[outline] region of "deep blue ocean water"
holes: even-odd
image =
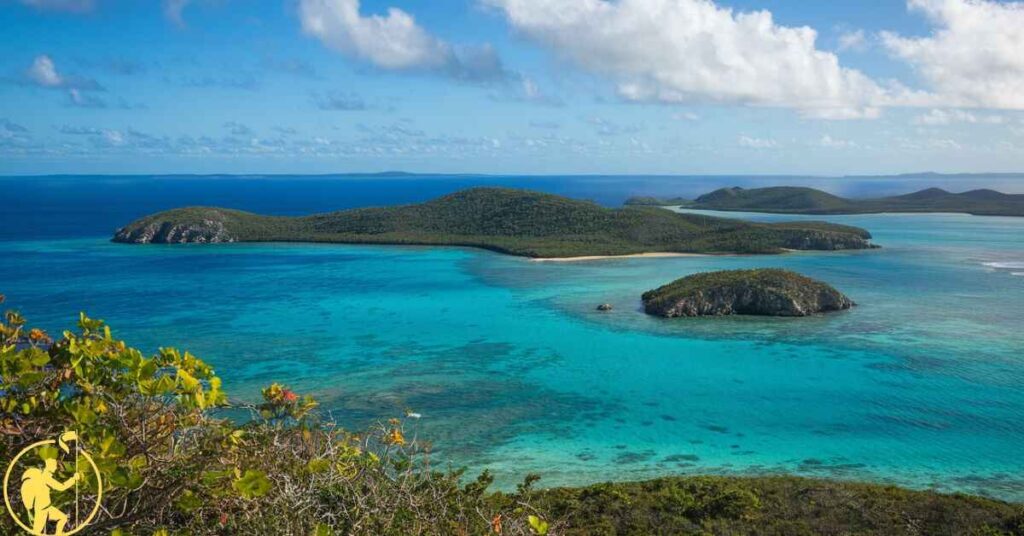
[[[1024,219],[947,214],[835,216],[828,220],[867,227],[883,249],[863,252],[801,253],[779,256],[689,257],[542,263],[469,249],[295,244],[151,246],[118,245],[107,241],[113,228],[150,211],[188,204],[216,204],[282,215],[419,200],[478,183],[526,186],[616,205],[629,194],[692,194],[722,185],[674,178],[557,177],[299,178],[229,178],[63,177],[0,179],[0,291],[31,320],[55,333],[72,325],[80,309],[110,322],[119,336],[148,351],[165,344],[188,349],[216,365],[233,397],[252,400],[272,380],[315,394],[339,421],[354,426],[411,410],[422,414],[419,435],[432,439],[437,457],[495,472],[503,486],[536,471],[547,486],[690,473],[790,473],[891,482],[1024,501]],[[828,281],[861,304],[850,312],[805,319],[657,319],[641,314],[639,296],[644,291],[696,271],[767,266],[788,268]],[[616,305],[609,315],[593,311],[603,301]],[[750,218],[780,220],[798,217],[749,214]]]

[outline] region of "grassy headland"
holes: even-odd
[[[348,210],[302,217],[274,217],[221,208],[197,207],[175,209],[142,218],[117,231],[114,241],[130,243],[219,242],[264,242],[271,241],[473,246],[525,257],[566,257],[631,254],[653,252],[706,253],[779,253],[786,249],[862,249],[871,247],[867,230],[822,222],[801,222],[766,224],[731,219],[674,213],[651,207],[605,208],[593,203],[537,192],[497,188],[475,188],[447,195],[421,204]]]
[[[636,197],[626,201],[629,206],[682,206],[696,209],[730,211],[750,211],[795,214],[848,214],[898,212],[955,212],[979,215],[1024,216],[1024,195],[1005,194],[992,190],[982,189],[959,193],[953,193],[937,188],[931,188],[904,195],[863,199],[844,198],[816,189],[804,187],[772,187],[748,189],[733,187],[719,189],[690,201],[680,198],[663,199],[648,197]]]

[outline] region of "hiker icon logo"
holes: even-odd
[[[102,498],[102,482],[100,473],[93,459],[81,446],[77,432],[68,430],[57,438],[36,442],[21,450],[8,465],[3,480],[3,491],[5,507],[18,526],[34,536],[68,536],[76,533],[88,526],[98,512]]]

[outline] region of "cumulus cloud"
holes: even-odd
[[[410,14],[396,8],[390,8],[385,16],[375,15],[363,17],[359,12],[360,5],[359,0],[300,0],[299,13],[303,30],[318,39],[327,46],[385,69],[428,69],[445,67],[452,53],[450,47],[421,28]]]
[[[1000,2],[989,0],[908,0],[908,8],[924,15],[936,28],[928,37],[905,37],[890,32],[882,33],[882,42],[893,55],[908,62],[940,97],[944,106],[1024,109],[1024,2]]]
[[[452,45],[434,36],[417,24],[413,16],[398,8],[389,8],[386,15],[361,15],[359,0],[299,0],[299,16],[304,33],[316,38],[327,47],[382,69],[394,71],[415,71],[435,73],[469,83],[506,83],[520,81],[523,77],[506,69],[496,51],[489,45]]]
[[[55,65],[52,59],[46,55],[40,55],[35,58],[30,68],[26,71],[26,75],[30,81],[40,86],[47,87],[59,87],[63,86],[65,82],[62,76],[58,73]]]
[[[881,86],[859,71],[842,67],[836,55],[816,48],[817,33],[809,27],[788,27],[777,24],[769,11],[736,12],[707,0],[575,0],[571,3],[558,0],[481,0],[501,11],[514,28],[585,70],[610,77],[616,83],[619,95],[628,100],[677,103],[698,101],[794,107],[810,116],[839,119],[876,115],[876,107],[891,100],[902,88]]]
[[[87,12],[92,10],[95,6],[95,0],[18,0],[24,5],[43,10],[73,12]]]
[[[22,80],[16,80],[16,83],[29,84],[48,89],[64,89],[91,90],[95,91],[103,89],[95,80],[61,73],[50,56],[44,54],[35,57],[31,65],[24,72]]]

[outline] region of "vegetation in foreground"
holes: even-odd
[[[724,253],[779,253],[786,249],[830,250],[870,248],[870,233],[860,228],[820,222],[799,222],[769,224],[678,213],[647,207],[608,209],[593,203],[529,191],[495,188],[473,188],[420,204],[390,207],[358,209],[303,217],[269,217],[235,210],[201,207],[176,209],[145,217],[117,231],[114,241],[132,243],[213,242],[257,242],[276,241],[473,246],[526,257],[567,257],[593,255],[620,255],[649,252]]]
[[[958,193],[953,193],[937,188],[931,188],[904,195],[864,199],[852,199],[840,197],[820,190],[804,187],[772,187],[748,189],[732,187],[720,189],[698,197],[691,201],[680,198],[635,197],[627,201],[627,205],[640,206],[681,206],[705,210],[770,212],[792,214],[849,214],[895,212],[955,212],[979,215],[1024,216],[1024,195],[1007,194],[987,189],[981,189]]]
[[[104,322],[81,315],[77,332],[66,331],[55,341],[42,330],[29,328],[21,316],[9,310],[0,325],[0,459],[9,460],[29,443],[74,429],[96,461],[104,482],[103,510],[83,534],[128,534],[451,535],[765,534],[770,535],[835,534],[1024,535],[1024,511],[1021,506],[984,498],[911,491],[892,487],[791,478],[692,477],[543,490],[533,489],[538,477],[528,476],[514,492],[488,492],[491,477],[486,473],[467,481],[461,471],[442,471],[431,461],[429,444],[414,437],[415,414],[383,422],[357,435],[319,417],[315,401],[275,383],[263,391],[263,402],[257,405],[230,404],[213,369],[191,354],[167,348],[148,358],[114,337]],[[231,407],[251,411],[252,418],[242,423],[216,416],[218,411]],[[0,518],[1,533],[18,534],[11,517]],[[63,482],[74,474],[74,465],[63,463],[56,476]],[[92,475],[82,469],[83,491],[96,488]]]

